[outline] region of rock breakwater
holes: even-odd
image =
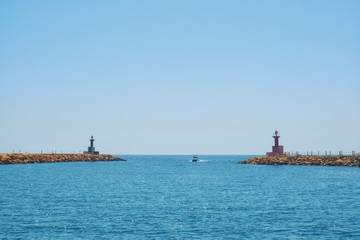
[[[4,153],[0,155],[0,165],[9,164],[19,164],[40,163],[44,163],[67,162],[85,162],[106,161],[127,161],[125,160],[111,155],[103,154],[98,155],[82,154],[14,154]]]
[[[250,159],[243,161],[237,163],[240,164],[245,164],[266,165],[304,165],[327,166],[345,166],[360,167],[360,156],[305,156],[301,155],[299,156],[287,156],[265,157],[254,157]]]

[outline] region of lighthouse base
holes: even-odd
[[[284,151],[284,150],[283,146],[277,146],[279,147],[273,146],[272,148],[272,152],[267,152],[266,155],[267,157],[271,157],[281,155],[283,155]]]

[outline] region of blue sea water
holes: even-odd
[[[360,168],[352,167],[284,166],[239,165],[235,163],[251,156],[199,156],[201,162],[195,163],[190,162],[192,156],[119,156],[129,160],[125,162],[85,162],[14,165],[0,165],[0,239],[164,239],[360,239]]]

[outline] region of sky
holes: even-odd
[[[0,0],[0,152],[78,152],[87,150],[90,136],[94,135],[96,148],[100,153],[121,154],[263,154],[271,150],[275,128],[280,132],[280,142],[286,152],[327,151],[360,152],[360,1],[304,0],[285,1],[273,0],[228,0],[224,1],[204,0],[106,1],[80,0],[74,1]]]

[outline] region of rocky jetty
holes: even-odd
[[[67,162],[85,162],[106,161],[126,161],[126,160],[110,155],[102,154],[98,155],[84,154],[14,154],[4,153],[0,155],[0,165],[9,164],[17,164],[40,163],[44,163]]]
[[[345,166],[360,167],[360,156],[306,156],[300,155],[298,156],[287,156],[265,157],[254,157],[250,159],[243,161],[238,162],[238,164],[245,164],[266,165],[304,165],[327,166]]]

